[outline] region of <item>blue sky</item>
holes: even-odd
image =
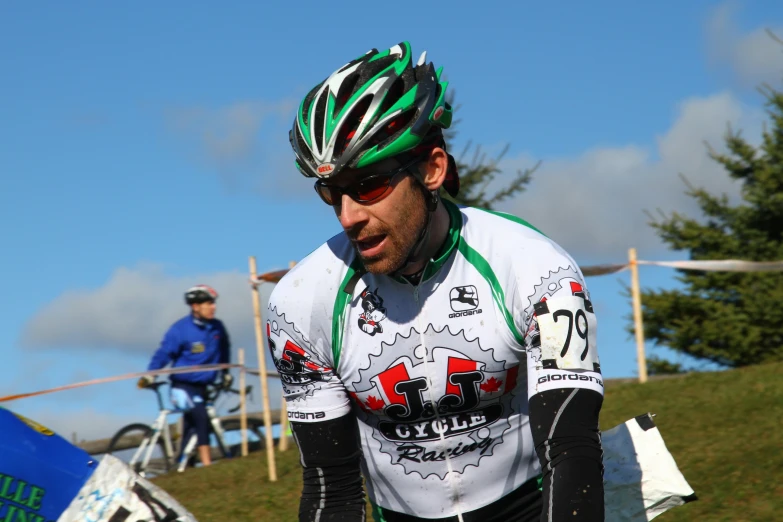
[[[754,87],[763,80],[779,86],[783,62],[782,50],[762,32],[767,26],[783,36],[783,6],[772,2],[563,2],[553,5],[529,2],[433,3],[400,1],[393,8],[367,2],[293,3],[269,7],[259,2],[136,3],[126,6],[77,1],[66,3],[5,2],[0,8],[0,116],[0,205],[4,304],[0,327],[0,344],[10,376],[0,388],[4,395],[144,369],[167,324],[185,313],[181,292],[195,282],[215,283],[222,296],[217,312],[256,364],[250,295],[245,280],[248,255],[256,255],[261,271],[285,267],[340,230],[336,220],[294,168],[286,134],[301,95],[330,72],[372,47],[383,49],[405,39],[444,69],[460,104],[457,149],[472,141],[491,153],[510,145],[502,164],[507,173],[543,162],[527,192],[501,207],[532,222],[568,249],[581,264],[622,262],[633,245],[643,259],[680,259],[686,254],[666,251],[647,226],[643,209],[695,210],[682,193],[679,171],[702,186],[736,195],[736,187],[705,157],[704,139],[718,147],[728,122],[756,140],[763,120],[762,100]],[[152,419],[156,407],[150,395],[125,382],[19,401],[9,406],[67,434],[107,435],[127,421]],[[634,342],[623,330],[630,307],[620,292],[627,273],[588,279],[599,313],[601,358],[606,377],[632,376],[636,371]],[[669,269],[642,267],[642,285],[666,288],[675,284]]]

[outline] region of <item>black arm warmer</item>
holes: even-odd
[[[541,392],[530,399],[530,420],[535,446],[543,471],[543,508],[541,522],[599,522],[604,520],[603,465],[598,419],[603,397],[595,391],[584,389],[558,389]]]
[[[294,435],[300,450],[301,460],[303,467],[303,488],[299,512],[299,522],[365,522],[365,501],[360,468],[360,459],[361,453],[355,416],[349,414],[340,418],[316,423],[291,422]]]

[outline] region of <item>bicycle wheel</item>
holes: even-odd
[[[169,471],[171,458],[167,453],[162,437],[158,439],[154,448],[150,448],[149,444],[154,432],[150,426],[140,423],[136,423],[124,427],[117,432],[111,440],[107,452],[131,465],[135,472],[146,478],[150,478],[162,475]],[[143,463],[147,460],[146,467]]]
[[[226,444],[232,455],[236,456],[241,455],[241,425],[240,420],[236,419],[227,420],[222,423],[225,434]],[[249,418],[247,420],[248,448],[250,452],[264,449],[263,422],[257,419]]]

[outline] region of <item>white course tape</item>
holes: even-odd
[[[708,271],[751,272],[783,271],[783,261],[756,262],[741,260],[694,260],[672,261],[646,261],[638,260],[638,264],[669,267],[689,270]]]

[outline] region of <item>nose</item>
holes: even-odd
[[[347,195],[342,195],[341,204],[339,208],[336,208],[341,225],[345,230],[349,230],[368,220],[368,215],[364,206],[355,201]]]

